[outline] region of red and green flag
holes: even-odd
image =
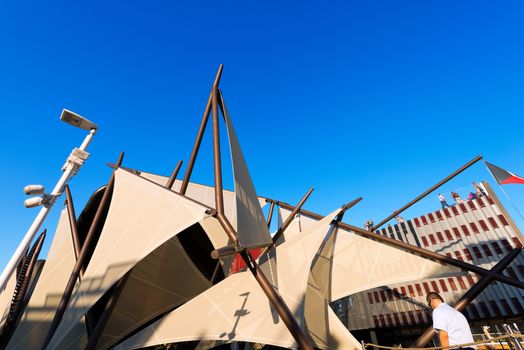
[[[507,184],[524,184],[524,178],[514,174],[506,170],[485,161],[486,166],[491,173],[495,179],[500,185]]]

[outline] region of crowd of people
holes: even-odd
[[[474,191],[469,192],[468,196],[467,196],[466,200],[470,200],[478,198],[486,195],[486,194],[480,185],[475,182],[473,182]],[[457,205],[458,204],[464,203],[464,201],[458,193],[454,191],[451,192],[451,196]],[[438,196],[440,202],[443,210],[446,207],[450,207],[450,206],[447,202],[446,197],[441,193],[439,193]]]

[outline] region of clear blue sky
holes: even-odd
[[[524,48],[524,4],[517,1],[293,1],[181,1],[52,1],[3,1],[0,8],[0,112],[4,134],[0,139],[1,225],[0,266],[4,266],[39,210],[23,208],[23,185],[43,182],[50,190],[61,174],[59,170],[71,149],[79,145],[85,133],[58,121],[62,108],[70,109],[98,123],[101,128],[89,149],[92,155],[71,186],[78,213],[91,192],[109,180],[110,170],[104,163],[116,161],[120,151],[126,151],[123,165],[168,175],[179,159],[187,161],[214,76],[220,62],[225,65],[221,86],[258,193],[295,204],[311,185],[317,188],[305,207],[324,214],[361,195],[365,200],[345,216],[346,221],[360,226],[368,217],[378,221],[478,154],[495,164],[523,176]],[[472,181],[486,179],[493,182],[481,162],[442,188],[444,194],[456,189],[465,197]],[[212,185],[211,145],[205,141],[193,180]],[[440,207],[435,193],[402,216],[411,217]],[[524,212],[524,186],[510,185],[505,188],[519,209]],[[55,207],[45,226],[54,231],[59,207]],[[231,179],[226,175],[226,186],[231,187]]]

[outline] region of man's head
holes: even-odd
[[[443,298],[437,293],[435,292],[431,292],[427,294],[426,300],[429,306],[433,309],[435,309],[442,301],[443,303]]]

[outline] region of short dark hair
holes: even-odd
[[[439,294],[435,292],[431,292],[427,294],[426,299],[427,303],[430,304],[430,301],[433,299],[437,299],[443,302],[444,301],[442,297]]]

